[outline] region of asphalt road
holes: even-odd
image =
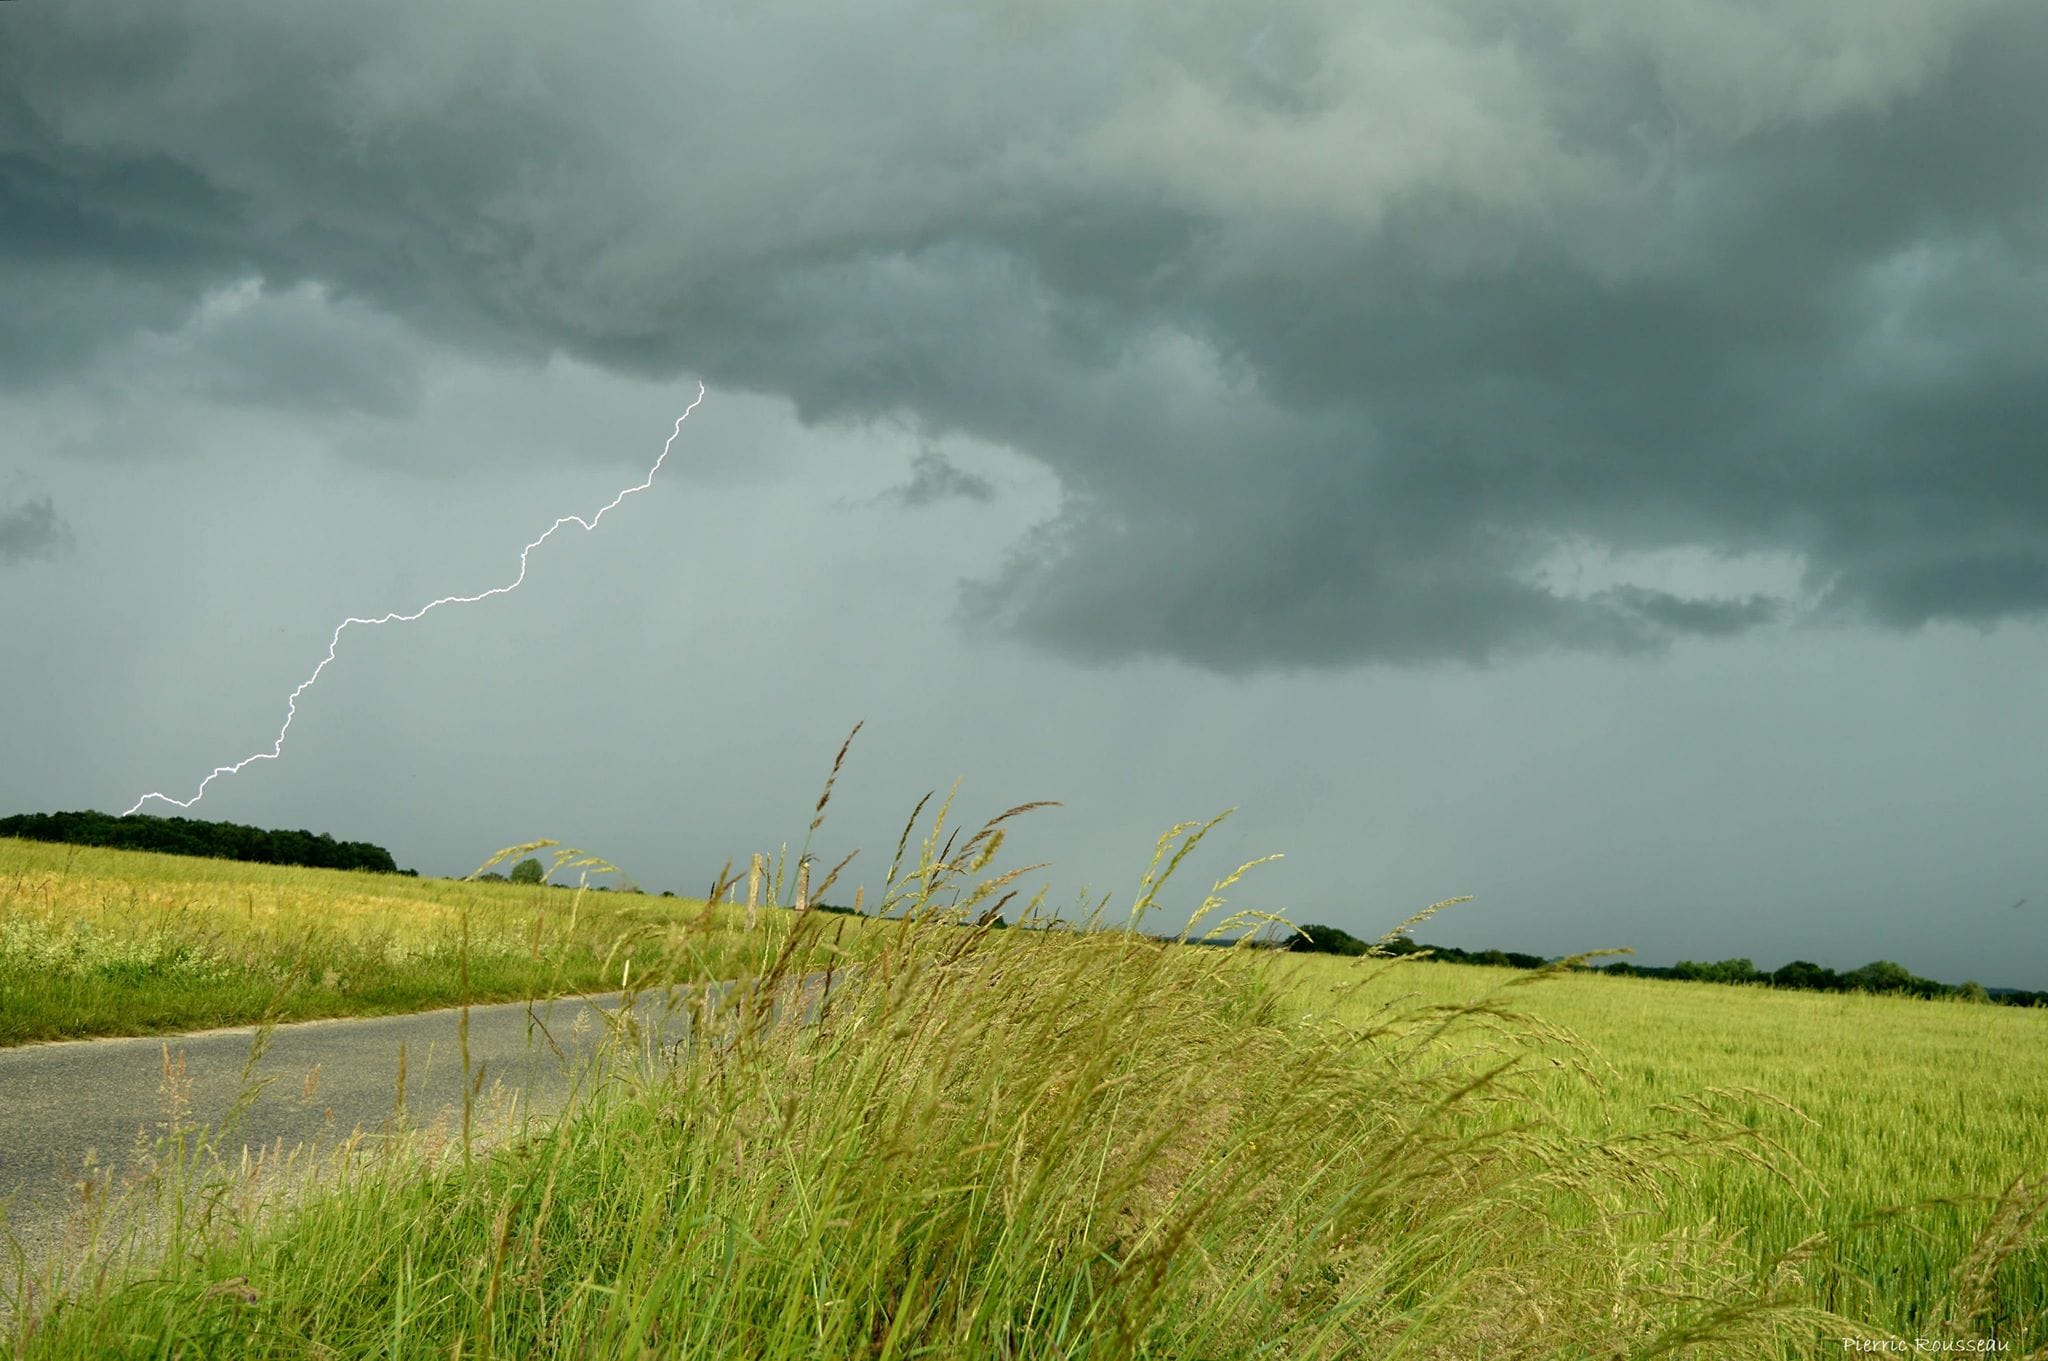
[[[404,1125],[420,1130],[442,1120],[459,1133],[464,1081],[456,1009],[401,1016],[317,1021],[275,1027],[252,1074],[244,1075],[259,1031],[244,1027],[167,1037],[116,1038],[37,1044],[0,1051],[0,1206],[5,1206],[5,1231],[37,1261],[63,1241],[65,1224],[80,1205],[87,1159],[116,1172],[134,1164],[138,1149],[161,1137],[182,1104],[181,1123],[215,1132],[251,1083],[262,1084],[220,1147],[233,1159],[241,1148],[326,1148],[356,1130],[374,1134],[393,1128],[402,1065]],[[583,1074],[621,999],[615,995],[469,1008],[471,1078],[481,1075],[477,1108],[493,1115],[557,1112]],[[660,1042],[669,1007],[661,997],[642,994],[634,1013],[648,1022],[649,1042]]]

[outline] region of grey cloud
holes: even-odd
[[[1783,613],[1782,603],[1770,597],[1754,595],[1735,599],[1692,599],[1638,587],[1618,587],[1599,594],[1598,600],[1640,617],[1658,634],[1691,634],[1705,636],[1732,636],[1769,623]]]
[[[70,528],[56,513],[51,498],[45,496],[19,502],[11,506],[0,506],[0,564],[11,564],[31,559],[52,557],[72,541]]]
[[[890,491],[887,496],[906,506],[919,507],[943,500],[957,498],[986,503],[994,497],[994,485],[986,478],[961,468],[939,450],[926,447],[914,457],[909,481]]]
[[[222,0],[149,10],[86,3],[9,28],[0,71],[0,194],[35,211],[3,228],[63,269],[115,281],[104,303],[45,304],[59,365],[106,330],[160,315],[250,269],[279,291],[307,279],[463,343],[536,353],[556,346],[618,366],[788,394],[813,421],[907,415],[929,437],[955,430],[1016,445],[1061,476],[1068,509],[962,597],[964,613],[1080,658],[1168,655],[1225,671],[1494,657],[1548,647],[1638,651],[1684,635],[1729,636],[1784,615],[1786,601],[1624,589],[1565,599],[1526,581],[1528,565],[1566,539],[1637,551],[1684,545],[1802,554],[1832,613],[1890,626],[2048,611],[2048,480],[2039,477],[2048,254],[2048,108],[2033,65],[2048,41],[2048,10],[2014,0],[1702,6],[1303,4],[1261,15],[1139,3],[968,14],[914,0],[848,13],[809,2],[690,14],[646,3],[588,16],[469,8],[465,25],[394,3],[305,12]],[[246,381],[289,398],[295,374],[333,377],[300,400],[403,403],[405,384],[350,335],[249,334],[238,353]]]
[[[2048,599],[2048,552],[2037,549],[2000,552],[1954,551],[1924,563],[1888,562],[1870,571],[1860,604],[1880,621],[1894,627],[1916,627],[1941,618],[1986,625],[2008,615],[2040,610]]]
[[[172,330],[184,321],[207,289],[246,269],[245,225],[231,200],[198,169],[156,151],[116,154],[68,140],[46,123],[10,80],[0,87],[0,241],[0,289],[9,305],[0,311],[0,385],[17,389],[75,369],[108,344],[138,331]]]
[[[313,410],[350,410],[388,416],[410,413],[418,403],[420,387],[412,355],[388,322],[354,307],[330,305],[317,289],[300,289],[282,296],[258,294],[240,299],[220,315],[193,329],[194,360],[206,392],[219,400]]]

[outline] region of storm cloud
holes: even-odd
[[[961,593],[961,617],[1077,659],[1173,658],[1222,672],[1493,660],[1553,648],[1632,653],[1801,621],[1987,625],[2048,611],[2048,158],[2048,102],[2037,79],[2048,10],[2015,0],[1609,6],[1578,0],[1221,8],[1141,4],[621,5],[597,13],[494,5],[292,7],[228,0],[137,6],[9,6],[0,40],[0,373],[20,385],[133,339],[189,328],[207,299],[259,278],[261,305],[217,321],[194,372],[224,396],[315,409],[402,411],[416,400],[390,324],[491,354],[547,355],[787,396],[807,422],[905,421],[925,440],[958,434],[1013,448],[1057,474],[1061,508]],[[1574,553],[1622,565],[1600,590],[1561,590],[1554,569]],[[1674,589],[1643,566],[1677,551],[1724,564]],[[1793,564],[1770,592],[1737,581],[1754,560]]]
[[[940,450],[925,447],[913,458],[909,480],[889,493],[900,505],[918,507],[949,498],[962,498],[985,503],[995,496],[995,488],[987,478],[960,467]]]

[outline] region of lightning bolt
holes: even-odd
[[[440,597],[409,614],[392,612],[376,618],[348,617],[334,629],[327,652],[311,674],[288,696],[286,717],[270,750],[256,753],[233,764],[215,768],[200,784],[190,800],[179,800],[157,791],[144,794],[122,816],[133,815],[153,798],[186,810],[198,803],[213,780],[238,773],[253,762],[278,759],[297,712],[297,701],[335,660],[342,635],[352,625],[370,626],[417,621],[433,610],[446,605],[472,604],[516,590],[526,579],[529,555],[566,525],[574,523],[587,532],[594,530],[603,517],[633,494],[647,490],[662,467],[687,418],[705,398],[705,387],[700,381],[698,395],[678,418],[661,452],[643,481],[622,491],[587,520],[575,514],[559,517],[551,526],[521,550],[517,576],[507,584],[472,595]]]

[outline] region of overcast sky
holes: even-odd
[[[1063,800],[1017,829],[1019,859],[1052,859],[1055,903],[1091,886],[1126,904],[1164,827],[1238,806],[1169,906],[1179,913],[1242,858],[1282,852],[1235,901],[1375,935],[1435,898],[1474,894],[1424,938],[1545,953],[1628,945],[1643,958],[1890,959],[1944,980],[2048,988],[2048,99],[2038,78],[2048,10],[2034,0],[1685,0],[1197,5],[1117,0],[488,3],[23,0],[0,11],[0,812],[127,806],[268,747],[336,623],[510,582],[525,542],[642,479],[702,381],[709,390],[649,490],[536,549],[518,592],[345,636],[274,760],[215,781],[191,814],[375,840],[424,873],[465,873],[503,844],[548,835],[609,855],[649,888],[701,889],[725,857],[800,839],[833,750],[865,718],[817,851],[873,887],[914,800],[957,779],[972,821],[1028,798]]]

